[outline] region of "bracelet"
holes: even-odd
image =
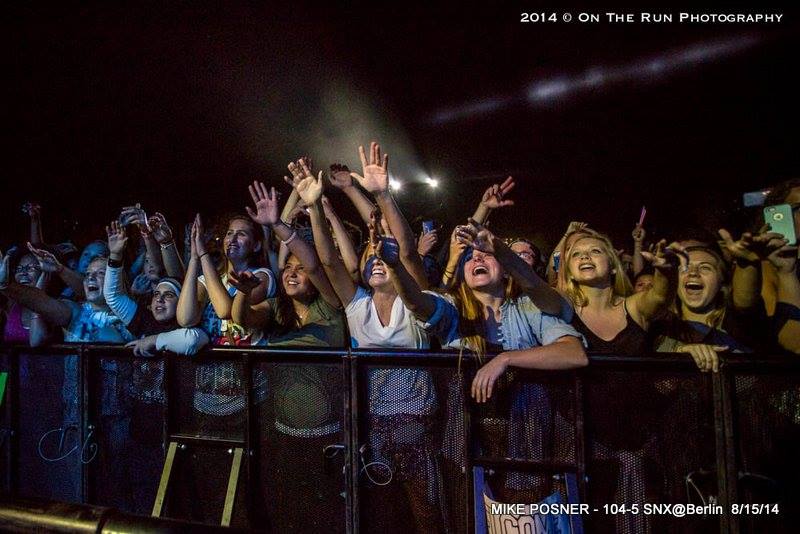
[[[297,232],[293,228],[291,235],[285,240],[281,240],[281,242],[285,245],[287,245],[291,243],[297,236]]]
[[[123,264],[122,260],[116,260],[112,258],[109,258],[107,263],[108,267],[115,268],[120,268],[124,265]]]
[[[160,244],[161,249],[163,250],[175,245],[175,242],[173,241],[169,241],[169,242],[162,244]]]
[[[204,256],[208,255],[208,252],[204,252],[204,253],[198,256],[198,259],[202,259]]]

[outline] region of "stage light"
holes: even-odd
[[[434,188],[438,187],[439,183],[440,182],[436,179],[432,178],[428,178],[427,181],[428,185],[432,188]]]
[[[401,190],[402,188],[402,182],[399,181],[394,179],[390,179],[390,184],[389,182],[390,189],[397,191]]]

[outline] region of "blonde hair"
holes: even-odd
[[[584,239],[594,239],[600,242],[603,252],[608,258],[612,273],[610,303],[613,303],[616,297],[627,297],[633,293],[633,288],[615,251],[613,245],[608,237],[591,229],[585,228],[567,236],[564,242],[565,249],[569,238],[576,234],[580,234],[562,254],[561,259],[561,267],[558,274],[558,288],[568,296],[575,306],[583,307],[588,304],[588,299],[582,290],[580,284],[573,279],[569,267],[569,261],[572,250],[578,242]]]

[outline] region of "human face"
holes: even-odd
[[[648,274],[638,276],[634,287],[635,293],[639,293],[647,291],[653,286],[653,275]]]
[[[482,289],[486,290],[495,289],[502,286],[504,271],[502,267],[493,254],[490,254],[479,251],[473,251],[472,257],[464,264],[464,278],[468,287],[472,289]]]
[[[28,254],[21,258],[14,272],[15,280],[18,284],[29,286],[35,286],[41,273],[38,261],[31,255]]]
[[[151,311],[156,321],[161,322],[167,322],[175,319],[178,301],[178,297],[174,289],[170,284],[162,283],[157,286],[153,293],[151,301]]]
[[[512,243],[510,248],[514,252],[524,261],[532,268],[535,266],[537,259],[534,251],[530,244],[523,241],[519,241]]]
[[[303,266],[295,256],[290,256],[285,265],[282,275],[282,281],[285,293],[291,298],[299,299],[309,295],[312,287],[309,277],[305,272]]]
[[[107,256],[107,249],[105,245],[99,242],[93,242],[86,246],[81,254],[78,264],[78,270],[81,274],[85,274],[91,259],[98,256]]]
[[[701,250],[693,250],[688,252],[689,261],[687,265],[685,258],[681,258],[681,267],[679,277],[678,296],[683,305],[691,311],[697,313],[705,313],[713,310],[715,299],[722,286],[723,279],[720,266],[716,257],[708,252]]]
[[[384,262],[376,257],[372,264],[368,282],[369,286],[375,289],[391,284],[391,274]]]
[[[223,243],[225,254],[232,261],[237,262],[246,261],[253,252],[260,250],[260,246],[253,232],[253,226],[247,222],[241,219],[233,219],[229,224]]]
[[[160,277],[160,270],[158,266],[150,260],[149,256],[145,255],[143,266],[143,272],[146,276],[151,282],[157,281]]]
[[[612,273],[611,261],[606,252],[604,243],[599,239],[585,237],[576,240],[568,252],[569,274],[576,283],[586,285],[609,284]]]
[[[104,303],[103,291],[103,287],[106,269],[106,259],[98,258],[89,263],[84,279],[83,284],[87,302],[94,304],[100,304]]]

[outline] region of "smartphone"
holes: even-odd
[[[433,232],[435,228],[435,222],[432,220],[427,220],[422,222],[422,233],[425,234]]]
[[[770,231],[783,235],[790,245],[795,245],[797,242],[797,237],[795,233],[794,223],[794,219],[791,205],[787,204],[782,204],[778,205],[768,206],[763,209],[765,223],[770,224]]]
[[[764,206],[766,196],[768,195],[770,191],[768,188],[764,190],[751,192],[747,192],[743,194],[743,205],[746,207]]]

